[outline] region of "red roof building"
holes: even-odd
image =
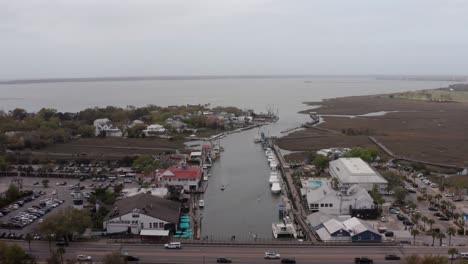
[[[171,167],[166,170],[161,174],[159,176],[160,183],[165,185],[176,186],[183,186],[185,191],[198,191],[202,177],[203,172],[200,167],[194,166],[182,166],[180,167]]]

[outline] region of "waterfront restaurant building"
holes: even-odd
[[[107,234],[120,233],[128,233],[137,234],[151,232],[156,232],[161,236],[168,236],[170,231],[176,231],[177,226],[180,215],[180,211],[181,207],[180,203],[168,200],[149,194],[137,194],[137,195],[118,200],[114,205],[114,207],[106,217],[103,223],[103,227],[106,231]]]
[[[337,179],[339,187],[345,190],[349,189],[352,185],[358,185],[364,188],[368,191],[371,191],[376,184],[381,193],[385,193],[387,186],[388,182],[376,171],[370,166],[360,158],[339,158],[339,159],[329,162],[329,172],[332,177]]]
[[[201,168],[197,166],[189,166],[186,165],[178,167],[171,167],[164,171],[162,174],[158,175],[159,181],[161,185],[166,186],[182,186],[185,192],[197,192],[201,186],[201,181],[203,172]]]

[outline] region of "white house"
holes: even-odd
[[[329,180],[321,179],[323,180],[313,180],[314,184],[305,184],[303,180],[303,188],[300,190],[303,197],[307,202],[310,212],[319,212],[331,215],[345,215],[350,214],[350,206],[354,209],[371,209],[375,207],[374,202],[372,198],[367,191],[367,190],[357,185],[353,186],[344,192],[338,190],[334,190]]]
[[[189,192],[197,191],[199,190],[202,177],[202,171],[200,167],[196,166],[182,166],[180,167],[171,167],[164,171],[162,174],[158,175],[159,181],[163,186],[179,186],[183,187],[184,191]]]
[[[155,136],[163,134],[167,131],[166,130],[162,125],[156,124],[154,124],[149,126],[142,132],[148,137]]]
[[[104,132],[106,136],[111,137],[122,137],[123,134],[121,130],[118,128],[113,127],[111,122],[108,118],[105,118],[101,119],[96,119],[93,124],[95,127],[95,136],[97,136]]]
[[[114,205],[114,207],[105,219],[103,223],[104,228],[108,234],[116,233],[129,232],[133,234],[138,234],[145,230],[176,230],[180,214],[180,204],[176,202],[167,200],[150,194],[137,194],[137,195],[118,200]]]
[[[354,185],[358,185],[364,187],[366,190],[371,191],[375,184],[381,193],[385,193],[387,186],[388,182],[376,171],[370,166],[360,158],[340,158],[330,162],[329,165],[329,172],[331,176],[337,179],[340,187],[346,190],[347,189]]]

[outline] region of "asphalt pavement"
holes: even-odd
[[[328,246],[310,247],[272,247],[258,246],[254,247],[240,246],[230,247],[208,246],[195,246],[183,245],[183,249],[164,249],[162,245],[154,244],[112,244],[104,241],[91,242],[71,243],[69,247],[66,247],[64,259],[74,259],[79,254],[91,255],[96,264],[106,255],[112,252],[126,252],[130,255],[141,258],[139,264],[152,263],[216,263],[217,257],[225,257],[231,259],[233,263],[280,263],[280,260],[270,260],[264,259],[264,252],[275,252],[280,254],[282,258],[292,258],[296,259],[297,263],[322,263],[333,264],[354,263],[354,258],[364,256],[374,259],[374,263],[399,263],[399,261],[389,261],[384,259],[385,254],[395,254],[403,257],[410,254],[437,255],[447,256],[447,247],[405,247],[397,246],[393,247],[387,246],[348,246],[332,247]],[[49,244],[45,241],[35,241],[31,245],[32,249],[31,253],[37,256],[42,261],[46,259],[49,255]],[[18,243],[27,250],[28,246],[26,242],[20,241],[7,241],[7,243]],[[460,252],[468,252],[468,247],[458,248]],[[52,244],[52,250],[56,250],[56,246]]]

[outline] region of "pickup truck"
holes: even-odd
[[[369,258],[365,257],[357,257],[359,258],[355,258],[355,264],[373,264],[373,260]]]

